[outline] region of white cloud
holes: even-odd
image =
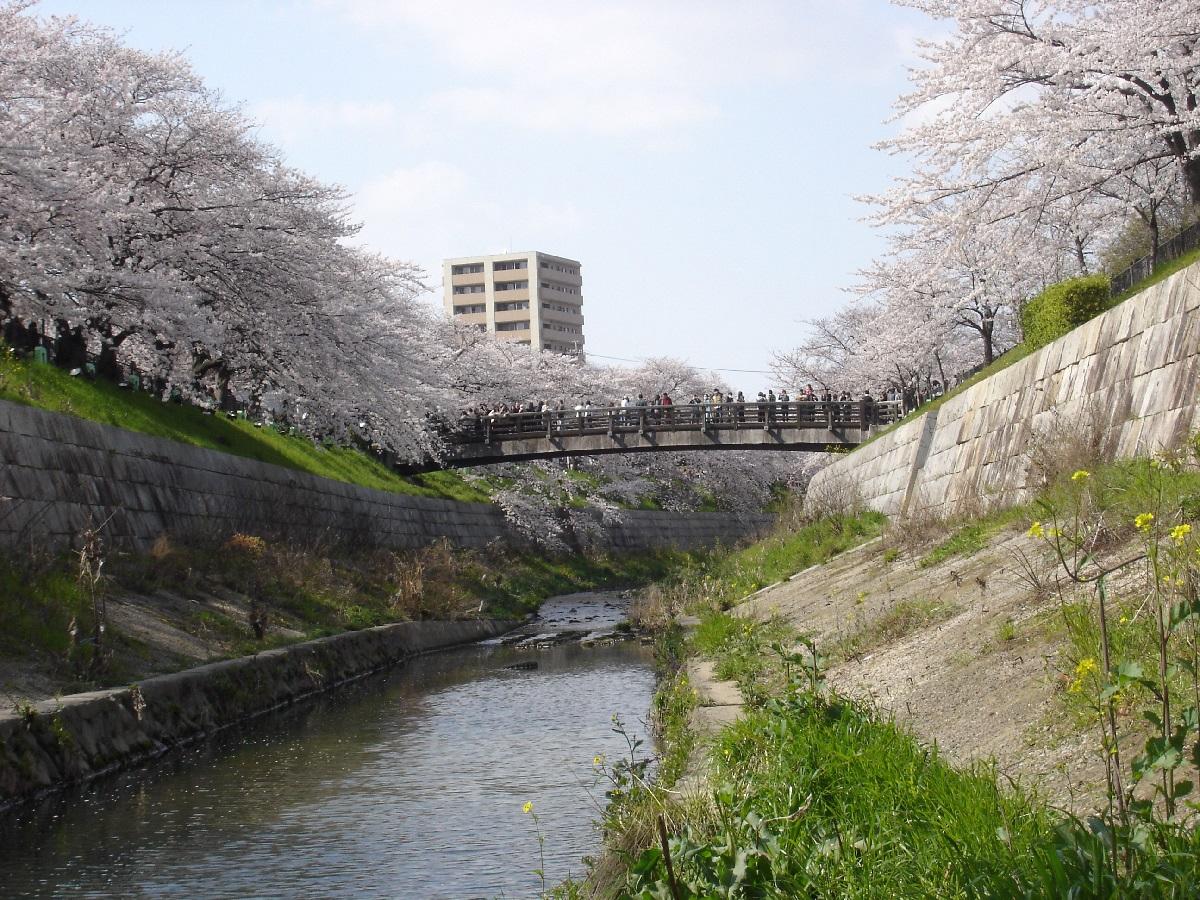
[[[734,4],[718,0],[608,0],[604,2],[570,3],[534,0],[313,0],[320,8],[331,9],[382,40],[418,39],[450,68],[449,87],[430,96],[430,108],[473,122],[517,124],[531,130],[615,136],[638,135],[657,140],[719,117],[721,91],[745,85],[778,84],[854,68],[870,79],[882,56],[894,54],[885,34],[874,34],[870,19],[880,9],[877,0],[843,0],[833,6],[809,0],[760,0],[752,4]]]

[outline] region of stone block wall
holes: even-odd
[[[461,547],[479,547],[512,534],[501,510],[496,506],[406,495],[364,488],[236,456],[195,447],[73,417],[0,401],[0,547],[68,546],[89,523],[105,523],[105,539],[114,546],[146,549],[162,534],[175,537],[204,536],[221,539],[237,531],[298,542],[369,544],[392,548],[414,548],[444,537]],[[737,540],[769,524],[770,517],[739,518],[713,513],[679,514],[655,511],[626,511],[601,523],[613,549],[689,548]]]
[[[677,513],[655,510],[622,510],[615,514],[597,516],[607,549],[634,551],[662,548],[688,549],[732,544],[744,538],[758,535],[768,530],[775,523],[775,516],[767,514],[754,514],[737,517],[724,513],[703,512]]]
[[[946,402],[940,409],[919,418],[831,464],[814,478],[813,486],[841,478],[857,482],[867,504],[888,514],[925,511],[940,515],[968,512],[997,503],[1019,501],[1027,492],[1030,442],[1059,423],[1068,427],[1088,424],[1100,431],[1108,450],[1118,457],[1133,457],[1176,447],[1198,426],[1197,397],[1200,373],[1200,263],[1179,272]],[[912,436],[919,431],[928,436],[927,447]]]

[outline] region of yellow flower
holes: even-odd
[[[1090,472],[1081,469],[1074,472],[1071,476],[1071,481],[1080,481],[1090,477]]]
[[[1031,525],[1027,532],[1027,536],[1033,538],[1043,538],[1045,533],[1042,524],[1038,521],[1034,521]]]
[[[1154,513],[1141,513],[1134,519],[1134,524],[1137,529],[1144,532],[1148,532],[1155,518]]]
[[[527,814],[532,813],[533,809],[533,805],[531,801],[526,801],[522,807],[522,811]]]
[[[1187,523],[1183,523],[1173,528],[1170,535],[1173,541],[1177,544],[1181,544],[1186,540],[1192,529],[1191,525]]]
[[[603,759],[602,755],[596,755],[593,760],[593,764],[598,767],[602,765]]]
[[[1119,624],[1123,625],[1128,623],[1129,619],[1128,618],[1128,616],[1121,616],[1119,620]]]
[[[1070,685],[1068,689],[1068,693],[1080,693],[1083,689],[1084,681],[1089,675],[1098,670],[1098,665],[1096,660],[1091,657],[1086,657],[1081,659],[1075,668],[1075,678]]]

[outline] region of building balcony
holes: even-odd
[[[553,322],[566,325],[581,326],[584,324],[584,316],[580,313],[569,313],[542,308],[540,311],[540,317],[543,322]]]

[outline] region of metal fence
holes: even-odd
[[[818,428],[834,432],[844,429],[864,430],[896,422],[904,415],[901,401],[876,401],[865,399],[853,401],[814,401],[682,404],[669,406],[607,407],[499,414],[462,418],[447,437],[453,443],[490,443],[539,437],[551,438],[578,435],[649,433],[668,431],[735,431],[755,428],[768,430]]]
[[[1152,254],[1136,260],[1133,264],[1110,280],[1110,296],[1115,297],[1127,291],[1134,285],[1152,275],[1155,265],[1169,262],[1200,246],[1200,223],[1196,223],[1183,230],[1172,238],[1160,244],[1156,260]]]

